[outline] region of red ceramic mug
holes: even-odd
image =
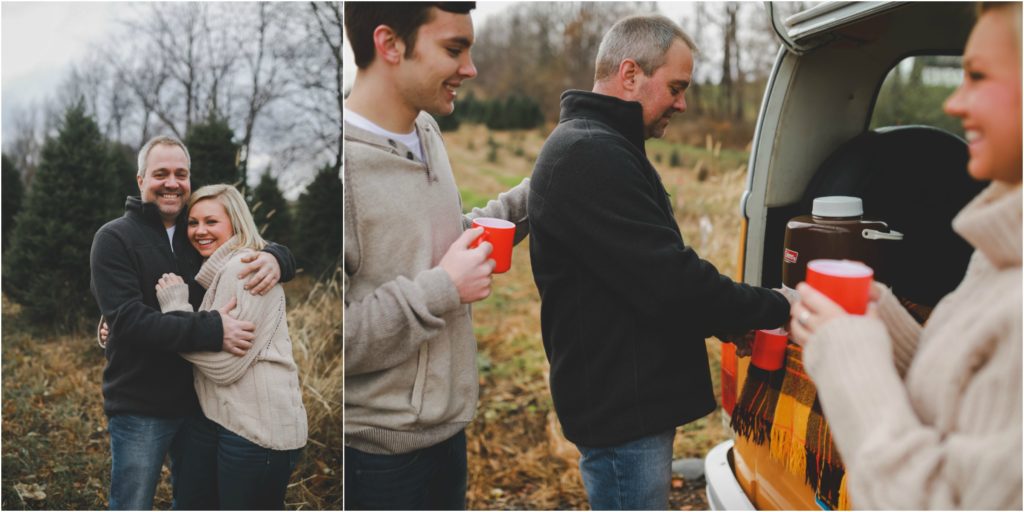
[[[861,315],[866,313],[871,285],[873,281],[873,270],[868,266],[858,261],[820,259],[810,261],[807,266],[806,277],[807,284],[824,294],[840,305],[850,314]]]
[[[751,363],[757,367],[767,371],[772,371],[779,370],[783,365],[785,361],[785,356],[788,337],[788,333],[781,328],[770,330],[760,330],[756,331],[752,349],[751,359]]]
[[[474,248],[484,241],[491,243],[493,249],[489,257],[496,262],[493,273],[504,273],[510,269],[515,230],[515,224],[502,219],[481,217],[473,220],[471,225],[475,228],[484,228],[484,233],[470,244],[470,248]]]

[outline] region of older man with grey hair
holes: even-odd
[[[581,449],[580,469],[593,509],[668,509],[674,428],[712,412],[716,408],[704,338],[785,324],[790,306],[781,293],[731,281],[684,244],[665,188],[645,153],[645,139],[662,136],[672,115],[686,111],[685,92],[692,79],[694,43],[678,26],[662,16],[633,16],[617,22],[604,37],[598,52],[593,92],[571,90],[562,94],[560,122],[543,147],[534,169],[528,205],[532,241],[530,249],[534,277],[542,299],[541,323],[544,346],[551,366],[551,386],[555,407],[566,437]]]

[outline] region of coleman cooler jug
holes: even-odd
[[[795,217],[788,222],[785,233],[782,278],[783,285],[794,290],[799,282],[804,281],[807,262],[816,259],[845,259],[863,262],[873,269],[876,281],[888,282],[886,262],[892,260],[893,251],[897,249],[895,244],[904,238],[902,234],[889,228],[885,221],[863,220],[863,206],[861,198],[846,196],[817,197],[813,201],[812,214]]]

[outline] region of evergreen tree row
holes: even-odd
[[[30,185],[24,188],[20,172],[5,155],[2,160],[3,186],[3,293],[20,305],[26,318],[35,323],[46,323],[60,327],[71,327],[97,316],[97,308],[90,290],[90,250],[94,233],[106,222],[122,215],[126,195],[138,195],[136,149],[106,140],[80,103],[66,111],[56,136],[45,141],[39,165]],[[266,239],[289,246],[303,271],[314,276],[329,274],[339,264],[342,244],[342,199],[340,179],[329,165],[320,170],[315,179],[292,206],[284,197],[275,178],[267,172],[248,197],[258,228]],[[184,141],[191,151],[193,191],[208,183],[231,183],[242,186],[236,158],[238,148],[231,130],[224,121],[214,118],[192,127]]]
[[[455,110],[451,116],[435,116],[442,131],[449,131],[456,130],[462,122],[474,124],[483,124],[493,130],[509,130],[532,129],[541,126],[545,120],[539,104],[531,97],[517,94],[491,100],[478,100],[471,90],[465,97],[455,102]]]

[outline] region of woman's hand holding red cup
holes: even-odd
[[[833,294],[842,286],[836,284],[838,280],[846,279],[850,287],[854,287],[859,290],[842,290],[841,296],[845,304],[841,305],[827,295],[823,293],[807,282],[796,285],[801,299],[791,306],[790,339],[802,346],[806,346],[812,336],[823,326],[833,319],[863,311],[867,316],[878,317],[875,311],[879,295],[878,289],[874,286],[869,274],[865,282],[864,276],[856,276],[853,280],[848,276],[842,276],[838,278],[834,275],[823,277],[830,281],[826,287]],[[822,282],[821,274],[813,274],[809,264],[808,281]]]

